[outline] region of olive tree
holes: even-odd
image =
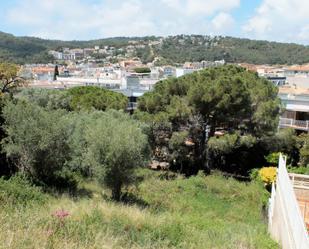
[[[4,129],[7,136],[2,142],[3,149],[8,157],[12,159],[19,170],[35,180],[50,185],[54,185],[57,178],[60,179],[63,175],[63,171],[65,163],[70,157],[69,147],[67,143],[69,135],[66,117],[66,112],[62,110],[51,111],[25,101],[19,101],[15,104],[12,100],[3,108],[3,116],[5,120]]]
[[[135,170],[139,167],[145,165],[149,157],[148,142],[147,137],[143,132],[141,125],[136,121],[132,120],[128,115],[121,112],[113,111],[108,111],[95,121],[94,124],[90,125],[86,133],[86,139],[88,147],[85,158],[94,169],[95,174],[98,178],[99,182],[108,187],[112,190],[112,198],[119,201],[121,197],[121,190],[123,186],[133,183],[135,179]]]

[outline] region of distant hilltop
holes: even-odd
[[[82,59],[88,59],[95,60],[99,62],[113,62],[125,59],[137,57],[144,63],[156,61],[156,63],[162,65],[182,63],[186,61],[207,61],[224,60],[229,63],[275,64],[300,64],[309,63],[309,46],[300,45],[291,43],[283,43],[253,40],[229,37],[200,35],[182,35],[163,37],[147,36],[149,37],[119,37],[85,41],[70,41],[48,40],[32,37],[18,37],[6,33],[0,32],[0,61],[8,61],[20,64],[33,63],[52,63],[57,61],[57,57],[54,56],[56,52],[62,53],[64,49],[76,49],[77,53],[82,48],[84,52],[88,47],[89,56]],[[73,58],[75,61],[79,58]]]

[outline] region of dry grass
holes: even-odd
[[[89,249],[102,248],[130,248],[134,249],[145,248],[250,248],[276,248],[276,244],[268,237],[261,210],[263,202],[263,188],[256,183],[248,184],[240,183],[234,180],[227,180],[220,176],[211,176],[207,177],[199,176],[188,179],[178,179],[171,181],[157,179],[156,175],[150,176],[147,172],[148,176],[138,189],[131,189],[130,192],[137,204],[126,205],[126,204],[112,202],[103,197],[109,193],[95,184],[86,184],[86,188],[92,192],[92,196],[74,199],[66,195],[56,197],[48,196],[45,204],[13,205],[9,203],[2,203],[0,213],[0,248],[7,249],[21,249],[64,248],[69,249],[85,248]],[[56,210],[67,210],[70,215],[62,220],[52,215]],[[142,208],[137,200],[142,200],[147,206]]]

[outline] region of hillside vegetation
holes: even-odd
[[[0,63],[0,158],[0,248],[22,249],[45,248],[51,249],[96,248],[238,248],[278,248],[267,234],[266,207],[268,195],[261,180],[269,187],[274,180],[274,169],[264,167],[277,165],[279,152],[285,153],[294,171],[307,170],[309,163],[309,135],[296,136],[292,129],[277,130],[277,119],[280,109],[276,88],[268,81],[237,66],[229,65],[207,69],[176,79],[171,79],[158,83],[153,91],[140,98],[139,107],[134,116],[125,112],[127,97],[96,87],[80,87],[62,91],[39,89],[19,89],[25,82],[20,82],[15,65]],[[157,162],[166,170],[159,172],[150,171],[145,166],[152,166]],[[223,176],[235,176],[248,182],[240,182]]]
[[[278,247],[267,235],[266,223],[263,217],[262,208],[265,195],[262,185],[254,182],[250,183],[241,183],[231,179],[226,179],[219,175],[206,176],[200,175],[186,179],[179,177],[173,180],[166,180],[159,174],[146,170],[139,174],[146,178],[138,188],[129,188],[125,198],[128,204],[111,202],[108,197],[110,193],[107,189],[103,188],[92,182],[79,185],[84,188],[74,197],[67,194],[50,195],[41,193],[37,188],[30,187],[18,178],[13,178],[9,181],[0,180],[0,219],[1,225],[0,232],[1,248],[10,249],[16,248],[20,249],[61,248],[71,249],[76,248],[85,248],[89,249],[102,248],[196,248],[204,249],[209,248],[259,248],[264,249]]]
[[[48,40],[31,37],[17,37],[6,33],[0,32],[0,60],[5,61],[9,61],[21,64],[28,63],[45,63],[52,62],[53,58],[47,54],[48,50],[54,49],[58,50],[64,47],[77,48],[94,47],[95,45],[104,46],[112,46],[116,48],[126,48],[133,40],[136,44],[145,45],[145,48],[137,48],[134,55],[138,57],[144,62],[150,62],[156,57],[161,58],[159,63],[167,64],[182,63],[186,61],[199,61],[206,60],[210,61],[223,59],[228,62],[243,62],[259,64],[300,64],[309,62],[309,47],[303,45],[253,40],[229,37],[216,37],[193,35],[187,35],[171,36],[163,39],[155,45],[150,45],[150,41],[159,41],[162,37],[120,37],[86,41],[70,41]]]

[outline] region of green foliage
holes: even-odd
[[[52,57],[47,54],[46,47],[44,43],[44,40],[33,38],[20,37],[16,37],[12,35],[0,32],[0,61],[7,61],[16,63],[20,64],[29,63],[44,63],[53,62]]]
[[[137,73],[143,74],[147,74],[151,72],[150,68],[146,67],[140,67],[138,68],[134,68],[134,71]]]
[[[4,93],[7,93],[12,94],[14,90],[16,90],[17,87],[22,86],[25,82],[25,80],[19,77],[18,76],[19,67],[15,64],[4,62],[0,64],[0,99]]]
[[[27,89],[21,92],[18,99],[8,102],[3,110],[3,117],[5,121],[3,128],[7,136],[2,142],[3,150],[8,158],[14,163],[19,171],[24,173],[36,183],[46,186],[54,186],[58,188],[75,188],[78,181],[77,175],[92,177],[97,174],[102,182],[106,183],[110,187],[116,184],[120,188],[134,182],[134,169],[144,164],[148,157],[148,141],[144,132],[147,132],[147,127],[121,112],[109,110],[106,112],[98,111],[86,112],[66,111],[71,108],[70,103],[71,98],[77,97],[76,92],[63,92]],[[108,97],[113,98],[109,91],[98,88],[78,88],[77,91],[83,99],[83,94],[104,94]],[[121,95],[116,95],[115,102],[118,97],[125,98]],[[118,191],[115,195],[119,195]]]
[[[294,167],[290,166],[288,167],[288,171],[289,173],[302,174],[309,175],[309,168],[308,166],[304,167],[305,166]]]
[[[229,37],[214,37],[194,35],[184,37],[185,36],[172,36],[164,39],[163,44],[156,46],[145,46],[145,48],[138,48],[135,55],[141,59],[143,63],[152,62],[154,58],[160,58],[156,63],[160,65],[164,64],[181,63],[188,61],[199,61],[206,60],[211,61],[224,59],[227,62],[244,62],[258,64],[299,64],[308,63],[309,54],[309,50],[307,46],[292,44],[253,40]],[[130,38],[126,37],[120,37],[86,41],[70,41],[48,40],[30,37],[16,37],[6,33],[0,32],[0,60],[4,61],[8,61],[20,64],[31,63],[49,63],[54,61],[53,57],[46,52],[49,50],[56,50],[62,47],[79,48],[93,47],[97,45],[101,46],[112,46],[116,48],[126,48],[132,40],[142,43],[160,39],[157,37],[143,37],[139,38],[135,37]]]
[[[67,91],[51,90],[47,89],[31,88],[24,88],[17,96],[18,98],[38,105],[38,106],[52,110],[62,109],[67,110],[71,110],[71,98],[72,98]]]
[[[218,138],[214,137],[210,138],[208,142],[208,148],[215,153],[219,155],[223,154],[227,154],[232,152],[236,146],[236,145],[238,138],[237,134],[227,134]]]
[[[274,42],[253,40],[229,37],[205,37],[196,35],[188,36],[171,36],[164,40],[163,44],[155,48],[155,55],[163,58],[161,59],[168,62],[183,63],[187,61],[199,61],[206,60],[211,61],[224,59],[227,62],[243,62],[257,64],[302,64],[308,62],[309,50],[307,46]]]
[[[2,142],[3,149],[6,153],[14,162],[19,170],[35,180],[52,185],[55,179],[59,177],[66,161],[70,157],[70,152],[67,140],[69,135],[67,123],[66,119],[64,118],[65,112],[61,110],[47,110],[34,104],[22,101],[17,101],[17,103],[8,103],[3,110],[3,114],[5,121],[4,128],[7,136]]]
[[[171,139],[169,141],[170,148],[173,150],[176,150],[181,146],[185,145],[185,142],[188,137],[189,133],[187,131],[184,131],[180,132],[174,132],[172,135]]]
[[[44,203],[47,199],[45,195],[41,192],[40,188],[33,186],[30,181],[25,178],[25,176],[20,175],[16,175],[5,181],[5,179],[0,177],[0,205],[13,205],[11,206],[19,205],[40,204]]]
[[[135,181],[135,169],[144,165],[147,160],[149,155],[148,150],[148,144],[147,137],[143,133],[137,122],[131,119],[128,115],[113,111],[105,113],[102,117],[95,122],[87,132],[86,139],[88,146],[86,155],[86,159],[94,167],[95,173],[101,183],[112,189],[114,199],[119,200],[122,187],[130,184]]]
[[[103,88],[91,86],[85,87],[77,87],[69,89],[68,91],[71,98],[71,102],[70,105],[73,110],[88,110],[95,109],[104,111],[108,109],[124,110],[126,107],[128,102],[127,97],[119,93],[112,92]]]
[[[33,205],[17,209],[10,205],[0,209],[0,240],[5,248],[16,248],[20,249],[33,248],[64,248],[68,249],[79,248],[95,249],[99,248],[140,249],[144,248],[179,249],[192,248],[196,249],[219,248],[246,248],[267,249],[278,248],[277,244],[270,238],[267,232],[267,225],[261,215],[264,203],[264,196],[269,197],[262,185],[254,182],[248,183],[243,183],[217,175],[207,177],[200,175],[186,179],[179,177],[174,180],[161,180],[156,172],[144,170],[145,180],[138,188],[130,188],[128,195],[135,196],[136,205],[130,205],[102,200],[101,194],[107,191],[94,183],[89,183],[85,185],[87,191],[91,191],[91,197],[79,198],[73,201],[66,196],[51,196],[44,205]],[[52,215],[57,210],[64,210],[69,214],[61,223]]]
[[[71,170],[72,172],[76,172],[81,175],[85,177],[93,177],[93,170],[92,166],[89,162],[85,160],[84,156],[87,150],[88,146],[86,139],[86,133],[90,126],[91,128],[95,122],[102,116],[102,112],[85,113],[87,112],[72,112],[67,116],[68,122],[68,127],[70,127],[70,135],[68,139],[68,145],[70,149],[70,157],[66,164],[67,168]]]
[[[142,63],[146,64],[152,62],[154,59],[154,55],[152,50],[149,46],[145,46],[145,48],[137,48],[136,51],[136,57],[140,58],[142,62]]]
[[[299,152],[300,156],[300,164],[303,165],[308,166],[309,164],[309,135],[307,134],[303,134],[298,137]]]
[[[116,109],[122,110],[126,108],[128,99],[124,95],[107,90],[99,87],[88,86],[86,87],[77,87],[62,91],[54,90],[31,88],[24,89],[18,94],[18,98],[27,100],[40,106],[46,108],[53,110],[60,109],[64,109],[70,111],[77,111],[84,110],[89,111],[93,109],[100,110],[104,111],[108,109]]]
[[[189,152],[190,154],[190,150],[186,144],[186,140],[187,142],[189,137],[189,132],[188,131],[184,131],[180,132],[174,132],[171,137],[169,141],[169,148],[172,152],[171,155],[171,159],[174,163],[179,161],[181,165],[183,167],[184,162],[185,163],[189,163],[193,161],[190,157]],[[182,168],[179,170],[183,171],[183,169]]]
[[[208,165],[213,160],[213,166],[219,166],[237,163],[244,171],[253,161],[248,161],[250,153],[260,156],[255,163],[259,163],[264,160],[263,152],[267,153],[268,147],[262,142],[267,138],[273,137],[277,128],[280,102],[277,96],[277,89],[268,81],[259,77],[255,74],[236,66],[228,65],[204,70],[175,79],[173,78],[157,83],[154,90],[146,94],[139,99],[139,111],[136,117],[154,122],[159,122],[157,116],[166,117],[164,122],[171,123],[172,132],[187,131],[194,144],[188,152],[195,160],[195,167],[204,167],[205,161]],[[235,162],[235,153],[243,153],[244,161]],[[224,132],[224,137],[216,139],[212,138],[217,130]],[[218,158],[229,155],[229,157],[222,160]],[[228,162],[232,157],[233,155],[233,162]],[[166,138],[171,139],[171,135]],[[208,147],[206,148],[209,137]],[[140,112],[145,113],[143,116]],[[257,149],[259,153],[255,153]]]
[[[270,142],[275,150],[284,152],[285,153],[291,153],[291,152],[295,147],[297,143],[297,137],[295,133],[295,130],[291,128],[287,128],[285,129],[280,129],[278,133],[276,134],[275,139],[275,143],[274,141]]]
[[[279,162],[279,160],[280,152],[273,152],[275,153],[271,153],[265,157],[265,158],[268,164],[269,163],[270,165],[274,165],[277,166]]]
[[[255,168],[250,170],[250,174],[249,175],[251,180],[253,181],[262,182],[262,180],[260,176],[259,171],[261,169]]]

